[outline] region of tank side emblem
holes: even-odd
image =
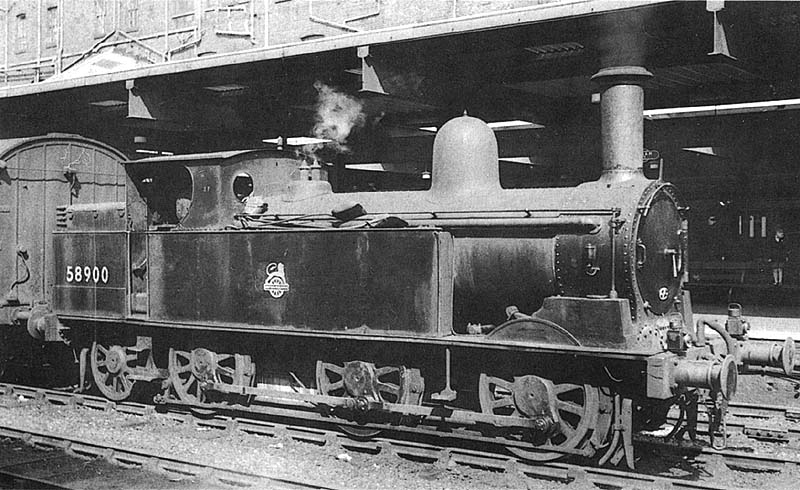
[[[666,301],[669,297],[669,288],[665,287],[663,287],[659,289],[659,299],[662,301]]]
[[[289,285],[286,281],[284,265],[283,263],[270,263],[266,269],[267,277],[263,286],[264,291],[268,291],[273,298],[281,298],[289,289]]]

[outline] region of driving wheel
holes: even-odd
[[[374,364],[361,361],[348,362],[341,366],[318,360],[316,374],[318,393],[328,396],[361,398],[372,401],[417,405],[421,404],[424,391],[424,381],[418,369],[410,369],[403,366],[385,366],[377,369]],[[381,429],[342,424],[341,430],[351,436],[362,439],[375,437],[381,433]],[[366,414],[357,413],[353,418],[356,423],[366,423]]]
[[[582,385],[565,383],[552,385],[552,403],[558,416],[558,425],[544,435],[534,434],[529,431],[510,433],[505,437],[520,442],[528,442],[533,449],[528,449],[519,445],[509,446],[508,450],[517,456],[534,461],[551,461],[576,453],[588,456],[593,449],[588,448],[592,433],[597,424],[600,410],[599,389],[586,384]],[[479,381],[479,394],[481,409],[484,414],[520,417],[527,417],[526,406],[532,394],[525,391],[528,384],[511,381],[482,374]]]
[[[254,377],[255,367],[249,356],[236,354],[219,354],[203,348],[199,348],[191,351],[185,351],[170,349],[168,366],[169,376],[172,386],[179,400],[189,403],[198,407],[215,407],[226,401],[234,401],[233,395],[210,390],[208,385],[215,383],[242,386],[251,386]]]
[[[135,382],[131,377],[133,370],[131,363],[135,363],[138,357],[135,352],[128,353],[125,347],[114,345],[107,348],[93,341],[91,352],[91,365],[92,373],[95,384],[102,394],[111,400],[116,401],[124,400],[130,396]]]

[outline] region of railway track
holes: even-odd
[[[728,424],[729,427],[736,427],[746,436],[760,440],[780,442],[800,442],[800,407],[776,406],[765,406],[753,404],[739,403],[732,406],[732,413],[733,417]],[[773,426],[776,421],[781,422],[780,427]]]
[[[139,468],[165,477],[169,481],[189,479],[202,481],[204,486],[219,488],[323,489],[336,490],[340,487],[313,481],[294,480],[263,473],[242,471],[215,465],[196,459],[178,458],[165,454],[118,445],[111,445],[73,436],[44,431],[12,427],[5,422],[0,422],[0,438],[22,441],[28,445],[43,448],[64,450],[68,455],[88,459],[98,459],[128,468]],[[53,390],[46,390],[15,385],[0,385],[0,392],[3,402],[0,406],[20,406],[47,403],[69,407],[84,407],[102,410],[117,410],[124,413],[145,417],[155,414],[154,406],[131,403],[117,405],[99,397],[90,397]],[[68,485],[30,476],[15,470],[13,466],[0,468],[0,478],[14,482],[12,488],[73,488]]]
[[[454,436],[435,441],[425,437],[414,437],[400,431],[387,431],[368,440],[355,440],[347,437],[334,425],[327,427],[268,422],[238,415],[234,412],[201,418],[193,417],[186,407],[173,406],[158,416],[224,433],[241,432],[274,438],[286,438],[319,446],[329,445],[346,450],[374,455],[381,453],[445,468],[460,465],[501,473],[512,479],[527,478],[564,482],[585,481],[599,486],[630,488],[675,488],[720,489],[729,487],[712,481],[691,481],[684,477],[676,478],[565,463],[533,463],[504,453],[500,444],[475,444],[471,441]],[[217,482],[243,487],[262,486],[267,482],[274,488],[331,488],[306,482],[278,481],[267,475],[252,474],[190,461],[183,461],[119,447],[104,447],[90,442],[57,435],[18,430],[0,425],[0,435],[61,448],[89,456],[115,460],[122,464],[185,475],[203,476]],[[114,403],[103,398],[54,390],[0,384],[0,399],[7,405],[41,404],[46,403],[68,407],[84,407],[103,411],[111,410],[142,417],[152,417],[156,410],[154,406],[132,402]],[[722,461],[727,467],[757,471],[780,471],[791,466],[800,467],[800,458],[759,456],[734,450],[721,450],[682,443],[662,445],[683,452],[692,452],[699,461]],[[791,420],[794,413],[789,407],[733,406],[732,410],[751,416],[768,417],[780,414]],[[644,438],[638,441],[643,444],[657,444],[654,439]]]
[[[793,443],[800,446],[800,407],[776,406],[766,406],[747,403],[731,403],[728,408],[728,415],[726,423],[728,432],[733,431],[751,439],[768,442],[785,443]],[[699,434],[708,435],[708,414],[705,406],[701,405],[699,410],[697,430]],[[672,410],[668,416],[667,421],[671,424],[677,423],[679,419],[677,410]]]
[[[80,456],[68,450],[62,450],[64,441],[51,438],[43,439],[28,432],[19,431],[20,438],[0,437],[0,488],[65,489],[99,490],[109,488],[160,488],[166,490],[184,488],[187,484],[200,485],[210,490],[230,488],[228,486],[214,483],[209,479],[188,478],[184,475],[178,477],[165,471],[144,471],[140,468],[133,467],[99,457]]]
[[[28,457],[32,452],[37,453],[38,449],[21,447],[19,442],[11,443],[0,441],[0,474],[0,488],[52,489],[63,489],[68,487],[40,477],[22,468],[20,468],[32,462],[38,463],[51,462],[37,454],[33,457]],[[21,452],[27,449],[27,454],[14,458],[10,457],[10,453],[17,452]]]
[[[38,431],[15,429],[0,423],[0,437],[20,440],[32,445],[64,450],[69,454],[80,457],[97,458],[129,468],[134,467],[141,468],[158,474],[173,475],[183,478],[197,479],[217,485],[233,488],[314,489],[329,489],[333,490],[341,488],[312,482],[293,481],[264,474],[249,473],[211,465],[197,461],[181,459],[120,446],[111,446],[95,443],[85,439]],[[31,478],[22,474],[11,474],[16,479],[25,479],[36,485],[42,484],[50,488],[71,488],[36,478]]]

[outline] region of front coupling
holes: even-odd
[[[712,391],[721,393],[724,398],[729,400],[735,395],[738,381],[738,373],[734,355],[728,355],[722,361],[696,360],[680,360],[675,362],[673,373],[673,382],[678,386],[685,386],[708,389]]]
[[[762,343],[740,342],[740,362],[746,365],[765,366],[781,368],[786,375],[792,375],[795,365],[796,347],[793,338],[786,338],[783,344],[773,343]]]

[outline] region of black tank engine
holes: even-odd
[[[537,461],[577,455],[633,465],[632,431],[660,426],[670,406],[709,403],[716,427],[721,427],[726,401],[736,394],[737,365],[751,364],[793,368],[794,342],[758,349],[746,343],[746,327],[731,330],[712,325],[722,336],[718,345],[695,333],[689,296],[682,288],[687,272],[687,227],[676,189],[667,182],[646,180],[641,172],[641,70],[616,71],[601,74],[604,151],[602,178],[573,188],[505,189],[499,184],[497,140],[484,122],[468,116],[455,118],[439,129],[433,148],[431,189],[424,191],[334,193],[320,164],[308,165],[283,152],[262,150],[174,156],[125,162],[126,199],[67,205],[52,234],[51,296],[45,305],[16,305],[13,321],[43,340],[68,340],[81,360],[81,389],[91,384],[114,401],[128,398],[136,387],[157,381],[159,401],[219,409],[230,406],[262,413],[334,420],[350,433],[365,438],[385,428],[435,431],[444,423],[471,431],[478,437],[502,437],[512,452]]]

